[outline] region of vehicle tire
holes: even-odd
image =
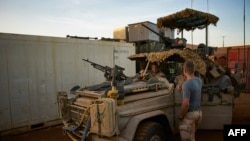
[[[145,122],[141,124],[140,124],[136,132],[135,136],[134,141],[166,141],[167,139],[166,133],[164,133],[164,129],[163,126],[158,123],[154,122]]]

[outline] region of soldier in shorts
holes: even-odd
[[[183,73],[186,79],[182,85],[182,96],[183,96],[181,108],[179,118],[180,122],[179,127],[181,139],[183,141],[195,141],[195,133],[199,124],[200,124],[202,119],[201,102],[201,98],[202,80],[194,75],[195,70],[195,66],[193,62],[191,61],[186,61],[183,66]]]

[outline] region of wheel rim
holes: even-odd
[[[161,139],[159,135],[155,135],[151,137],[150,140],[151,141],[161,141]]]

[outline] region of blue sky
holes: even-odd
[[[217,26],[209,25],[209,36],[208,45],[220,47],[223,45],[223,35],[224,37],[224,46],[235,46],[244,44],[243,35],[243,6],[244,0],[192,0],[166,0],[158,0],[154,1],[150,0],[87,0],[0,0],[0,32],[5,33],[10,33],[36,35],[48,36],[65,37],[67,35],[89,37],[98,37],[113,38],[113,29],[126,26],[129,24],[146,21],[156,23],[158,18],[177,12],[186,8],[191,8],[191,2],[194,9],[213,14],[219,17],[219,20]],[[250,0],[245,0],[245,27],[246,25],[245,32],[246,45],[250,45]],[[193,44],[205,43],[205,30],[195,30],[193,33]],[[191,32],[184,32],[184,36],[187,40],[188,43],[192,43]],[[176,35],[176,37],[180,37],[180,35]]]

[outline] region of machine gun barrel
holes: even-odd
[[[108,80],[112,80],[112,78],[114,74],[111,73],[116,73],[116,79],[118,79],[118,80],[127,78],[127,76],[123,74],[124,69],[125,70],[124,68],[117,65],[115,65],[117,69],[116,72],[112,72],[112,70],[113,68],[107,66],[103,66],[94,62],[90,61],[87,59],[81,59],[89,63],[95,68],[98,70],[102,71],[103,73],[104,71],[104,77]]]
[[[86,39],[91,40],[89,39],[97,40],[99,38],[95,37],[84,37],[74,36],[68,35],[65,37],[70,38],[82,39]]]
[[[186,39],[182,38],[172,39],[168,37],[166,37],[152,29],[143,23],[141,23],[141,25],[154,33],[160,37],[165,44],[165,47],[168,48],[184,48],[186,45]]]
[[[95,68],[103,72],[108,71],[106,70],[111,70],[111,68],[106,66],[103,66],[101,65],[88,60],[89,59],[81,59],[89,63]]]
[[[166,38],[160,34],[146,25],[143,23],[140,24],[143,26],[157,35],[162,38]]]
[[[165,37],[154,30],[149,27],[143,23],[140,24],[143,26],[157,35],[164,41],[167,46],[171,45],[172,42],[171,39],[166,38],[168,37]]]

